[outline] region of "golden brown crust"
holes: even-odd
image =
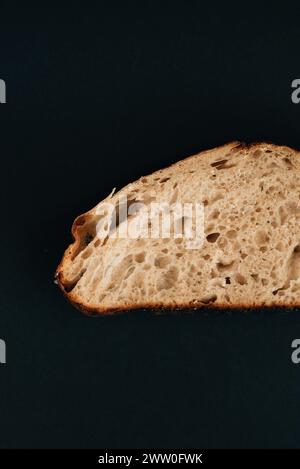
[[[300,304],[297,303],[286,305],[275,303],[271,305],[259,304],[254,305],[244,304],[241,303],[232,305],[224,304],[203,304],[187,303],[174,306],[173,304],[167,305],[154,304],[147,303],[138,305],[134,304],[129,305],[125,308],[117,307],[119,308],[106,308],[94,307],[87,305],[85,305],[79,301],[75,301],[72,296],[65,293],[66,296],[72,305],[85,314],[89,316],[102,315],[109,315],[117,313],[137,310],[166,311],[195,310],[202,309],[218,310],[220,311],[245,309],[250,310],[257,310],[263,308],[267,309],[280,308],[285,310],[290,309],[299,308]]]
[[[80,299],[70,291],[68,291],[68,283],[64,276],[64,269],[67,262],[71,261],[74,254],[77,250],[81,243],[80,228],[88,219],[93,209],[92,209],[78,216],[73,223],[71,231],[73,239],[73,243],[68,246],[59,265],[55,273],[55,280],[65,296],[70,302],[73,305],[82,312],[88,315],[107,315],[118,312],[142,309],[147,310],[169,310],[204,309],[227,310],[270,308],[280,308],[284,309],[299,308],[300,304],[297,303],[286,305],[278,303],[273,303],[272,305],[239,303],[230,305],[226,304],[214,303],[208,304],[191,302],[178,305],[170,304],[158,304],[154,303],[134,304],[130,304],[123,308],[121,307],[107,308],[99,306],[94,306],[82,303]],[[268,146],[272,150],[281,148],[290,151],[297,151],[290,147],[277,145],[270,142],[256,142],[248,144],[243,142],[235,141],[201,152],[203,156],[213,150],[219,150],[226,147],[233,149],[248,151],[250,149],[259,148],[262,146]],[[197,156],[193,155],[181,160],[183,161]],[[169,166],[170,167],[176,165],[176,162]]]

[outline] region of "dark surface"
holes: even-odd
[[[291,363],[291,341],[300,336],[300,311],[212,312],[204,311],[159,315],[143,311],[97,319],[86,318],[67,303],[52,281],[53,273],[70,238],[70,228],[74,217],[92,207],[115,187],[119,188],[138,177],[198,151],[238,139],[250,142],[264,139],[300,148],[299,118],[300,106],[291,103],[291,81],[300,76],[298,11],[276,7],[228,9],[228,5],[204,7],[200,1],[178,2],[123,2],[122,6],[100,1],[98,8],[46,9],[1,9],[0,46],[0,77],[7,82],[7,104],[0,105],[1,143],[1,286],[0,335],[7,343],[7,365],[0,365],[0,447],[299,447],[300,389],[300,367]]]

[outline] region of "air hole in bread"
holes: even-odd
[[[91,255],[92,251],[92,249],[90,248],[86,249],[85,249],[82,254],[82,256],[81,254],[82,259],[86,259]]]
[[[283,158],[284,163],[288,166],[289,169],[293,168],[293,165],[291,161],[288,157],[284,157],[286,158]]]
[[[96,230],[97,220],[91,220],[85,215],[81,216],[83,217],[78,217],[74,225],[78,227],[75,230],[80,241],[76,249],[72,254],[72,261],[92,242],[96,235]]]
[[[210,243],[215,243],[219,237],[220,235],[220,233],[215,232],[217,233],[212,233],[207,236],[206,237],[207,241]]]
[[[216,209],[212,211],[209,217],[211,219],[217,219],[219,216],[220,215],[220,211]]]
[[[95,241],[94,246],[96,248],[101,244],[101,240],[99,238]]]
[[[275,249],[280,252],[283,252],[285,249],[283,242],[279,241],[281,242],[279,242],[275,245]]]
[[[80,226],[84,225],[87,220],[87,216],[84,214],[80,216],[75,219],[74,224],[74,225],[79,226]]]
[[[288,263],[288,272],[286,286],[288,286],[291,280],[295,280],[299,278],[300,272],[300,245],[296,245],[292,253]]]
[[[215,193],[210,200],[210,204],[213,204],[217,202],[218,201],[223,199],[223,195],[222,192],[219,191]]]
[[[70,281],[66,282],[64,286],[65,291],[68,293],[70,293],[75,287],[79,281],[86,271],[86,268],[82,268],[75,278]]]
[[[84,244],[87,246],[94,238],[94,234],[87,232],[86,234],[85,232],[84,239]]]
[[[131,276],[135,269],[135,266],[131,266],[127,271],[124,276],[124,279],[122,280],[125,280],[129,278]]]
[[[223,159],[225,160],[220,160],[215,162],[211,164],[211,166],[216,168],[217,170],[228,169],[236,166],[236,164],[225,164],[229,162],[228,161],[227,159]]]
[[[218,270],[222,272],[232,268],[234,264],[234,261],[227,262],[223,261],[221,261],[217,263],[217,266],[216,264]]]
[[[235,280],[236,280],[238,284],[243,285],[247,284],[247,280],[246,279],[242,274],[238,273],[236,273],[235,276]]]
[[[238,233],[237,232],[236,230],[229,230],[228,232],[227,230],[226,237],[229,237],[227,238],[232,239],[236,238]]]
[[[159,184],[160,182],[161,184],[166,182],[171,178],[167,177],[165,178],[163,178],[159,180]]]
[[[209,295],[208,295],[200,299],[200,302],[205,304],[214,303],[217,299],[217,295],[213,294]]]
[[[155,267],[164,268],[170,263],[171,259],[170,257],[166,256],[160,256],[156,258],[154,262]]]
[[[137,254],[136,253],[135,258],[136,262],[140,263],[144,262],[145,258],[145,253],[143,252],[141,252]]]
[[[271,275],[272,279],[276,279],[277,277],[276,271],[275,268],[273,268],[270,275]]]
[[[216,167],[220,165],[224,165],[228,160],[226,159],[222,159],[224,160],[218,160],[211,164],[212,167]]]
[[[269,240],[270,239],[268,235],[265,231],[260,230],[256,232],[255,236],[255,240],[257,245],[265,245]]]

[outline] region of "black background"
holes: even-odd
[[[1,266],[0,335],[7,343],[7,365],[0,365],[0,447],[112,447],[182,448],[193,447],[299,447],[300,367],[291,362],[291,341],[300,336],[300,311],[213,312],[203,311],[160,315],[142,311],[103,318],[87,318],[68,304],[53,282],[53,273],[67,244],[71,241],[70,228],[74,217],[93,206],[115,187],[119,188],[137,178],[196,152],[237,139],[249,142],[260,140],[300,147],[300,107],[291,102],[291,81],[300,75],[298,11],[287,7],[219,4],[206,5],[199,1],[175,2],[100,2],[97,7],[84,2],[67,7],[8,8],[5,2],[0,6],[0,77],[7,83],[7,103],[0,106],[1,210]]]

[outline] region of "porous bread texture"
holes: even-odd
[[[93,209],[76,219],[72,228],[74,242],[66,251],[56,273],[57,282],[72,303],[87,313],[104,313],[141,308],[160,308],[175,309],[205,306],[223,307],[300,306],[300,154],[291,148],[264,143],[247,145],[236,141],[218,148],[203,152],[178,162],[128,185],[116,194],[112,194]],[[163,238],[122,239],[110,236],[100,239],[96,234],[96,227],[101,217],[101,204],[108,202],[117,205],[124,194],[130,201],[180,203],[202,202],[204,206],[204,245],[199,249],[187,249],[184,239]]]

